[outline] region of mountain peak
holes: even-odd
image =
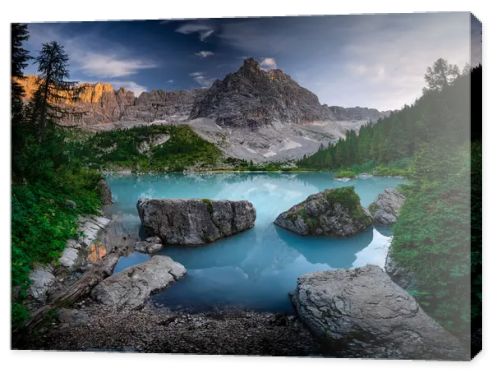
[[[274,69],[267,71],[263,70],[254,58],[247,58],[237,72],[228,74],[222,81],[216,81],[208,90],[204,96],[199,98],[194,104],[190,115],[191,119],[202,117],[213,118],[218,125],[233,127],[247,127],[254,128],[275,123],[293,123],[297,124],[329,119],[332,113],[320,104],[316,95],[302,87],[280,69]]]
[[[259,68],[260,66],[258,62],[252,57],[248,57],[250,58],[246,58],[243,62],[242,68],[248,68],[252,69],[253,68]]]

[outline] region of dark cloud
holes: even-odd
[[[222,78],[239,67],[244,57],[254,56],[264,69],[280,68],[297,80],[301,85],[316,93],[322,102],[333,105],[377,107],[381,109],[394,109],[410,103],[422,93],[424,69],[440,57],[460,66],[480,61],[480,24],[472,19],[469,13],[420,13],[414,14],[256,18],[154,21],[133,21],[30,24],[31,38],[27,46],[34,55],[44,41],[57,40],[63,43],[71,57],[71,73],[79,79],[92,81],[103,80],[126,83],[137,90],[158,88],[183,89],[210,85],[215,78]]]

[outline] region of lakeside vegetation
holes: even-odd
[[[345,139],[299,161],[299,167],[336,170],[336,177],[352,177],[363,172],[403,175],[408,177],[410,182],[403,190],[407,198],[394,229],[394,235],[391,247],[391,257],[415,276],[416,287],[411,292],[426,311],[451,332],[465,339],[470,338],[470,326],[480,327],[481,317],[481,109],[481,67],[477,67],[460,75],[457,68],[440,59],[430,68],[426,77],[428,85],[423,94],[412,106],[408,106],[375,123],[362,127],[358,133],[349,131]]]
[[[354,178],[359,175],[364,173],[376,176],[394,176],[409,177],[412,175],[413,163],[413,158],[404,158],[402,159],[388,162],[384,164],[378,164],[373,161],[366,162],[362,164],[358,164],[347,167],[343,167],[338,169],[334,169],[335,177],[338,178]]]
[[[100,194],[97,183],[101,177],[97,171],[87,168],[78,159],[70,158],[66,146],[64,134],[57,125],[56,91],[70,89],[72,85],[64,80],[68,76],[67,65],[67,56],[61,46],[54,42],[44,45],[36,60],[40,74],[47,84],[47,91],[41,89],[37,91],[34,102],[27,105],[22,102],[23,89],[12,79],[11,117],[12,127],[12,190],[11,219],[12,223],[11,268],[12,292],[12,326],[17,328],[28,318],[29,314],[25,306],[29,284],[29,274],[35,264],[56,263],[68,239],[76,235],[78,216],[84,214],[95,214],[101,207]],[[21,44],[29,37],[26,25],[12,24],[12,77],[22,77],[23,70],[31,58]]]

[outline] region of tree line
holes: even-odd
[[[298,162],[299,166],[306,168],[331,169],[337,169],[370,162],[378,164],[384,164],[413,156],[424,144],[435,143],[459,144],[469,139],[471,93],[470,88],[471,80],[477,80],[481,74],[481,68],[466,69],[459,75],[457,66],[449,64],[443,59],[438,59],[433,66],[428,68],[425,78],[427,86],[423,91],[423,95],[411,106],[406,105],[400,110],[374,123],[369,123],[361,127],[359,131],[352,130],[347,132],[344,138],[335,143],[321,148],[315,153],[302,159]]]

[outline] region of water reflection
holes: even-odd
[[[303,255],[308,262],[314,264],[327,264],[333,268],[350,267],[356,259],[356,254],[370,245],[373,239],[373,233],[377,230],[369,229],[353,237],[345,238],[321,237],[311,237],[301,236],[276,226],[276,233],[288,246]]]
[[[230,306],[258,310],[291,311],[288,293],[295,288],[297,277],[305,273],[335,268],[342,268],[372,264],[383,265],[392,234],[389,228],[373,228],[351,238],[303,237],[277,227],[272,223],[278,214],[312,194],[325,189],[348,185],[354,185],[363,205],[367,206],[386,188],[396,186],[404,182],[400,179],[375,177],[344,182],[335,181],[329,173],[230,173],[226,174],[179,174],[128,176],[113,176],[108,178],[115,202],[111,210],[114,215],[125,215],[128,226],[138,233],[140,223],[136,209],[136,202],[141,197],[170,198],[201,198],[237,200],[244,199],[251,201],[256,208],[257,216],[255,228],[205,246],[191,247],[167,247],[160,252],[183,264],[188,270],[187,276],[179,282],[153,296],[153,301],[176,309],[203,310]],[[116,271],[146,260],[151,256],[137,253],[121,258]]]

